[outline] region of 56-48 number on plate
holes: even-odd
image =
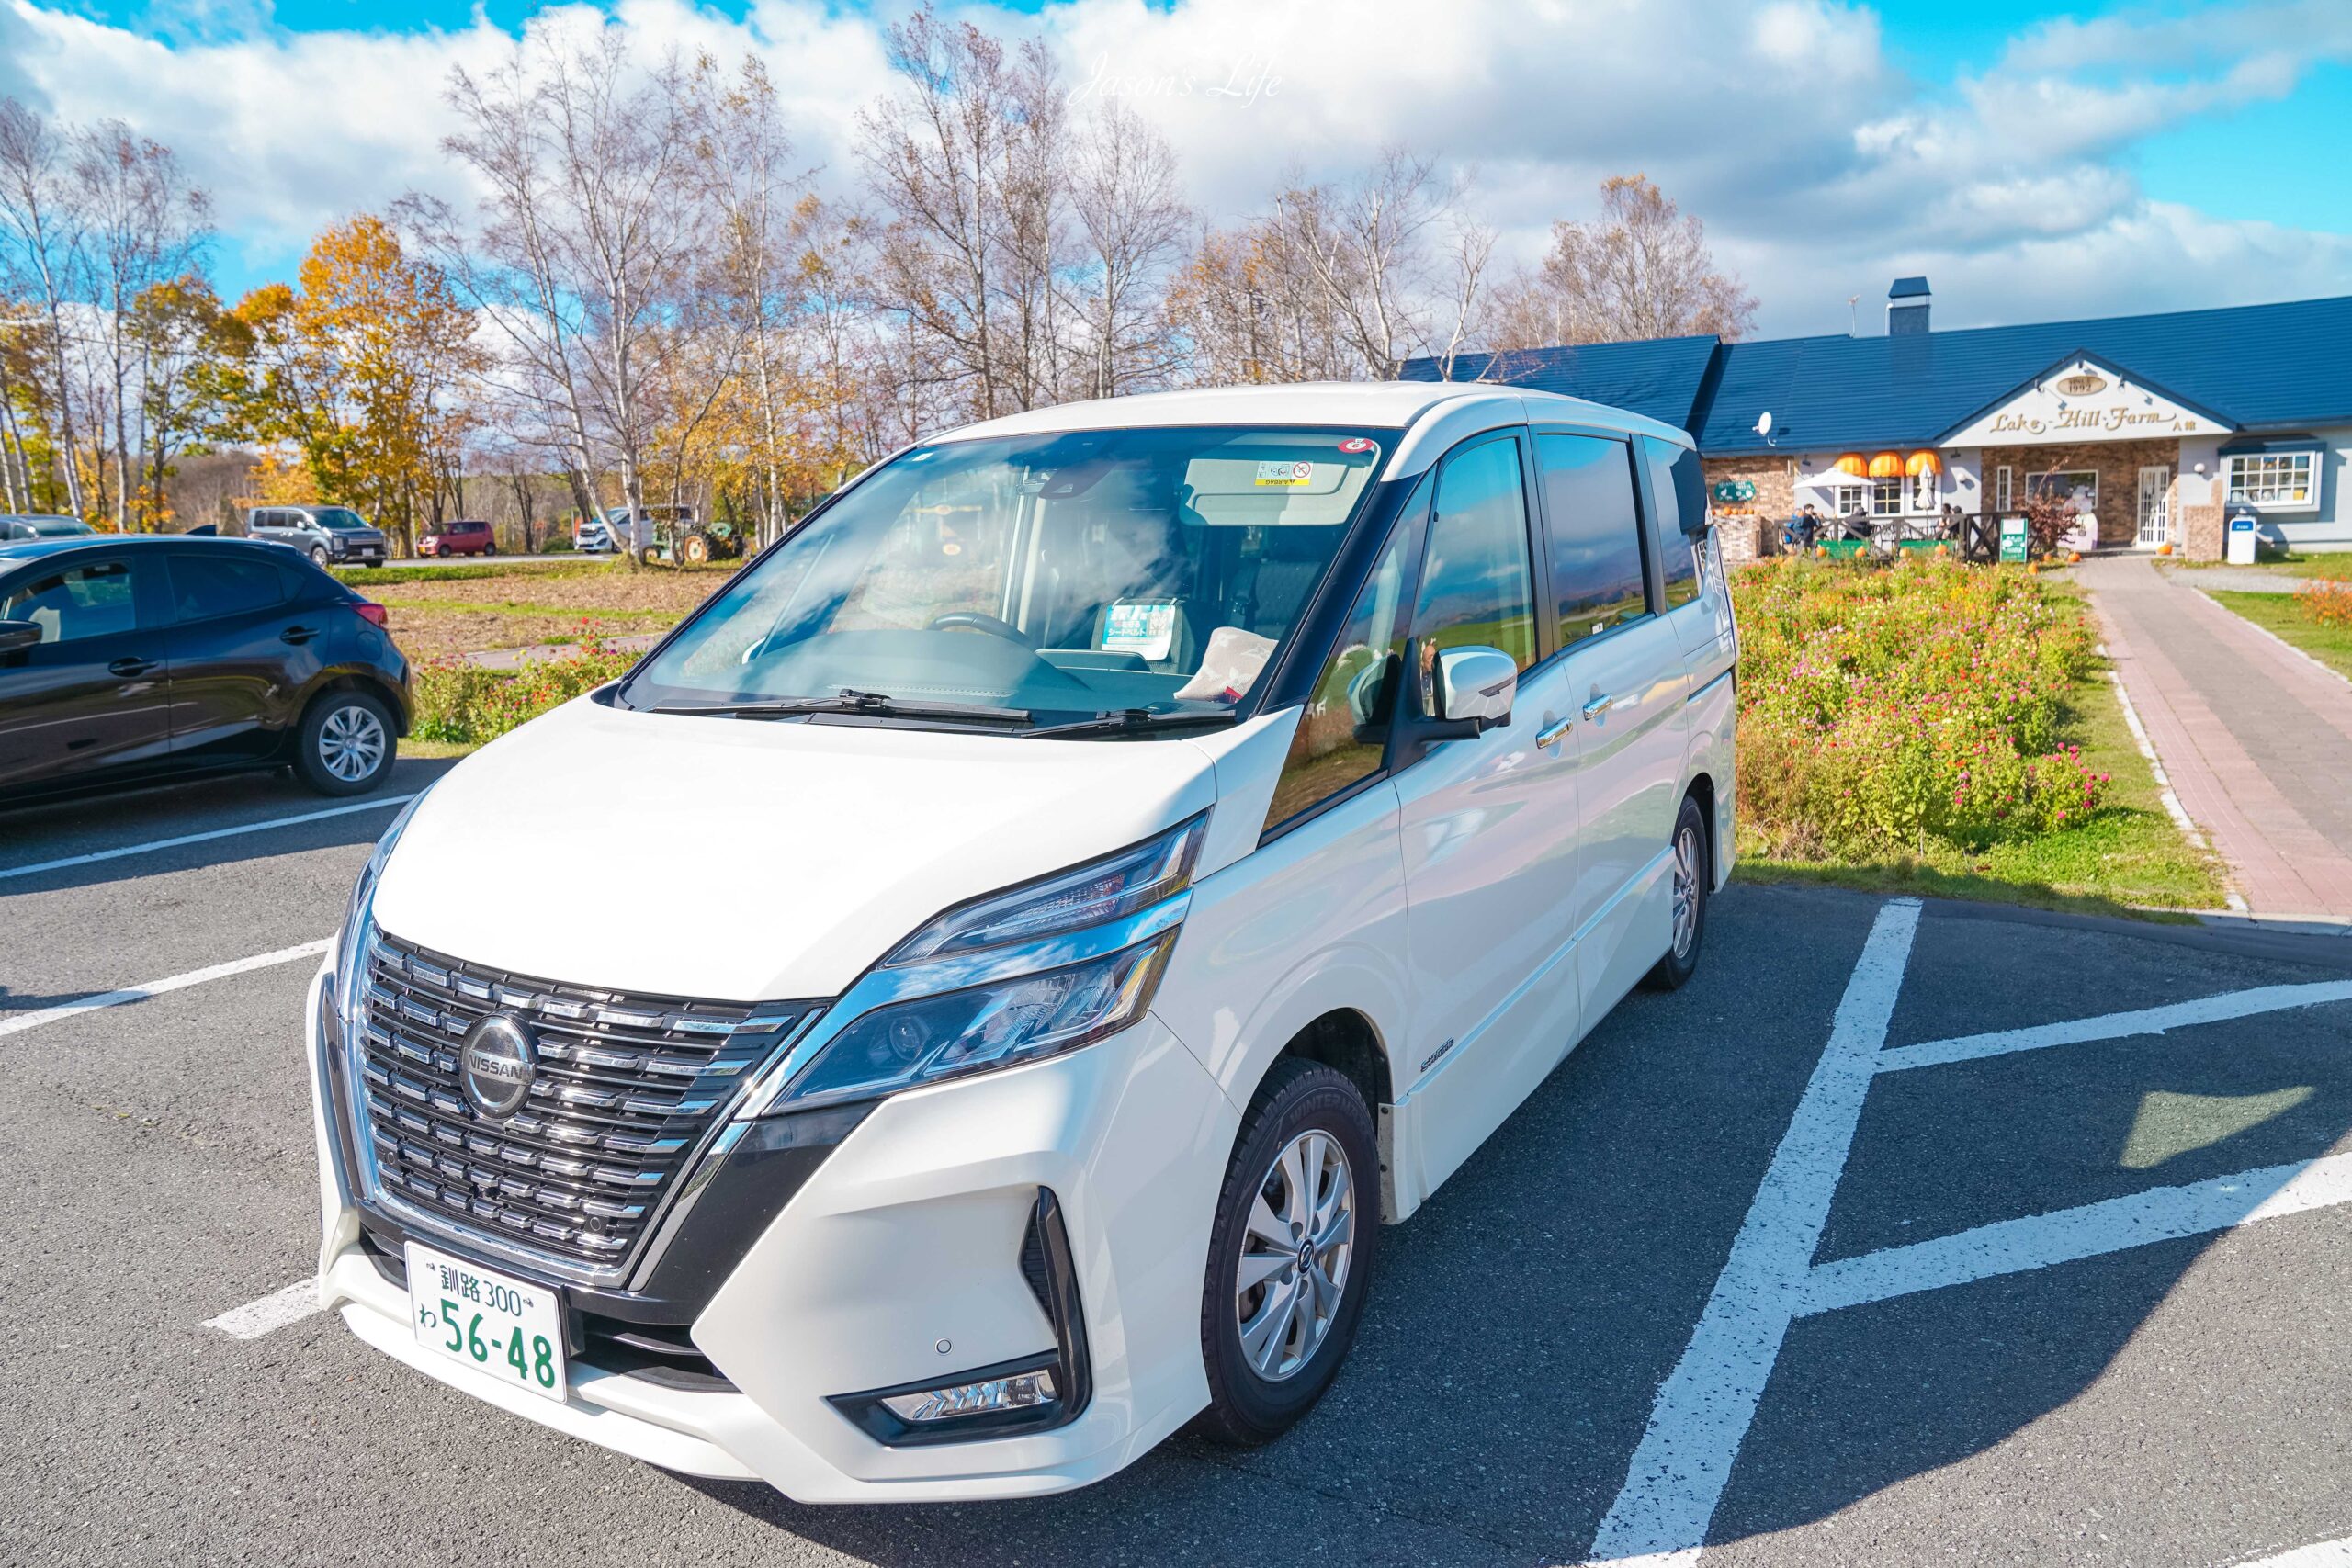
[[[560,1303],[554,1290],[496,1273],[413,1242],[405,1247],[413,1326],[418,1344],[441,1357],[496,1376],[533,1393],[561,1402],[567,1395]]]

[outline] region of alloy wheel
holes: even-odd
[[[1307,1366],[1328,1336],[1340,1307],[1353,1248],[1357,1198],[1348,1157],[1336,1137],[1310,1128],[1288,1141],[1267,1171],[1252,1201],[1237,1271],[1235,1306],[1243,1356],[1257,1375],[1273,1382],[1292,1377]]]
[[[369,777],[382,762],[387,742],[386,729],[378,716],[366,706],[355,704],[338,708],[328,715],[319,733],[319,761],[333,776],[348,784]]]
[[[1685,825],[1675,839],[1672,892],[1672,947],[1677,959],[1688,959],[1696,938],[1699,905],[1700,847],[1696,831]]]

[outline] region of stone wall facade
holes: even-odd
[[[1997,468],[2007,465],[2011,470],[2011,510],[2021,509],[2027,497],[2027,476],[2033,473],[2089,470],[2097,475],[2098,542],[2101,548],[2132,547],[2136,541],[2138,478],[2140,468],[2164,466],[2177,478],[2179,442],[2170,438],[2159,440],[2078,443],[1984,449],[1982,485],[1989,505],[1997,494]],[[2179,550],[2186,536],[2177,506],[2172,537]]]
[[[1770,454],[1702,459],[1702,470],[1712,496],[1713,485],[1724,480],[1746,480],[1754,484],[1757,494],[1743,514],[1716,510],[1718,534],[1725,560],[1748,560],[1778,552],[1781,522],[1795,510],[1792,458]]]

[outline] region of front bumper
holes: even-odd
[[[695,1308],[687,1333],[725,1382],[684,1388],[575,1359],[565,1404],[537,1399],[420,1348],[411,1335],[406,1291],[379,1270],[362,1235],[371,1218],[350,1189],[323,1093],[317,985],[308,1010],[322,1201],[322,1297],[362,1339],[424,1373],[513,1413],[662,1466],[704,1476],[764,1480],[798,1501],[928,1501],[1034,1495],[1084,1484],[1118,1470],[1190,1418],[1208,1399],[1199,1345],[1200,1267],[1237,1113],[1193,1055],[1155,1018],[1070,1055],[905,1093],[879,1102],[742,1242],[740,1258]],[[1078,1281],[1092,1393],[1075,1420],[1047,1431],[909,1447],[882,1443],[830,1403],[833,1395],[932,1381],[1055,1349],[1056,1331],[1019,1265],[1039,1188],[1056,1195]],[[469,1250],[447,1237],[424,1236],[447,1251]]]

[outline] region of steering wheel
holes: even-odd
[[[1016,626],[996,616],[975,611],[952,611],[937,616],[930,624],[929,629],[938,630],[961,628],[974,630],[1004,639],[1034,652],[1037,646],[1035,639]]]

